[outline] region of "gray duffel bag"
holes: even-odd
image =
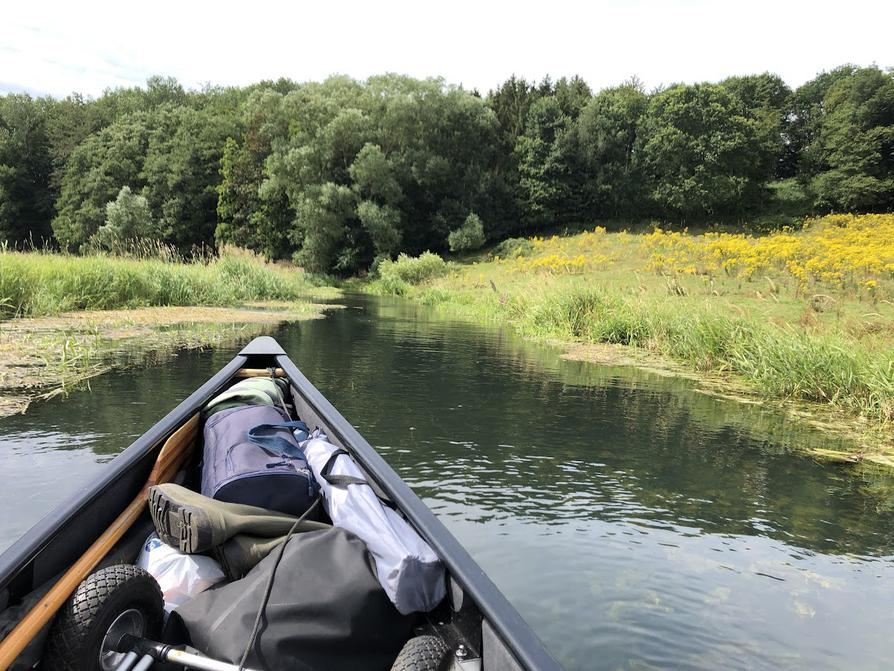
[[[257,638],[247,659],[246,667],[268,671],[389,669],[410,634],[412,618],[399,614],[377,580],[373,561],[363,541],[342,528],[296,534],[291,538],[277,567],[271,593]],[[201,593],[174,612],[188,632],[191,645],[212,658],[238,664],[250,636],[265,589],[279,553],[276,549],[249,572],[245,578]]]
[[[296,439],[291,432],[294,427],[305,426],[303,422],[291,421],[285,412],[271,405],[246,405],[225,409],[211,416],[205,423],[201,491],[203,495],[220,501],[249,505],[296,516],[303,514],[317,498],[319,488]]]

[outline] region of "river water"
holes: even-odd
[[[346,309],[332,311],[326,319],[283,326],[272,333],[304,372],[382,454],[463,543],[562,663],[571,669],[889,668],[894,657],[894,498],[891,478],[819,464],[794,452],[799,445],[835,447],[834,441],[768,410],[700,394],[692,382],[630,368],[615,368],[561,360],[556,350],[527,343],[499,328],[451,321],[402,300],[348,296]],[[25,415],[0,420],[0,505],[0,549],[9,545],[37,520],[99,472],[124,447],[229,360],[237,348],[185,353],[158,365],[101,376],[67,398],[34,405]]]

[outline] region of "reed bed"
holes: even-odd
[[[231,248],[225,250],[218,256],[199,256],[189,263],[179,258],[124,258],[108,255],[73,256],[41,252],[19,252],[0,249],[0,317],[42,316],[77,310],[128,308],[155,306],[233,306],[249,301],[288,300],[330,295],[299,269],[278,267],[249,252]]]
[[[504,313],[505,319],[522,332],[536,337],[618,344],[643,348],[679,361],[698,371],[713,373],[732,373],[749,382],[761,395],[771,398],[791,398],[834,405],[884,423],[894,422],[894,348],[880,349],[866,345],[845,334],[804,329],[801,325],[768,322],[755,315],[731,315],[712,309],[709,301],[699,305],[682,305],[672,299],[632,298],[615,290],[579,286],[566,288],[557,294],[543,294],[491,303],[493,314]]]

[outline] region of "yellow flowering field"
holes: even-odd
[[[792,278],[801,292],[813,285],[858,289],[876,290],[880,282],[894,277],[894,214],[875,215],[832,215],[807,221],[803,230],[797,232],[783,231],[763,236],[723,233],[707,233],[697,236],[657,229],[645,238],[644,244],[650,252],[649,269],[661,272],[708,275],[721,273],[736,277],[750,278],[760,275]]]
[[[656,228],[649,234],[609,233],[602,227],[573,236],[534,237],[529,239],[531,251],[508,258],[495,257],[492,262],[509,274],[583,275],[595,272],[617,269],[650,272],[658,275],[695,276],[714,279],[735,278],[750,280],[765,278],[780,281],[798,296],[812,290],[837,290],[856,295],[876,296],[885,282],[894,278],[894,214],[833,215],[807,220],[800,231],[785,230],[764,235],[718,232],[693,233]]]
[[[567,237],[553,236],[547,239],[537,236],[530,239],[535,253],[529,256],[521,254],[509,259],[494,258],[495,262],[504,265],[510,273],[544,273],[554,275],[578,275],[589,271],[607,269],[618,259],[617,252],[606,252],[607,242],[607,235],[605,227],[597,227],[592,231],[586,231],[575,236]]]

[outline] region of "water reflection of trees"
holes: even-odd
[[[722,533],[766,535],[816,551],[890,555],[894,518],[889,507],[891,478],[860,476],[791,453],[794,446],[828,446],[830,439],[765,409],[724,401],[695,392],[690,381],[634,370],[558,361],[553,350],[532,346],[504,331],[435,319],[423,308],[401,302],[368,303],[370,314],[349,310],[321,322],[296,325],[282,332],[283,345],[310,377],[424,497],[474,504],[495,514],[554,524],[582,518],[622,519]]]

